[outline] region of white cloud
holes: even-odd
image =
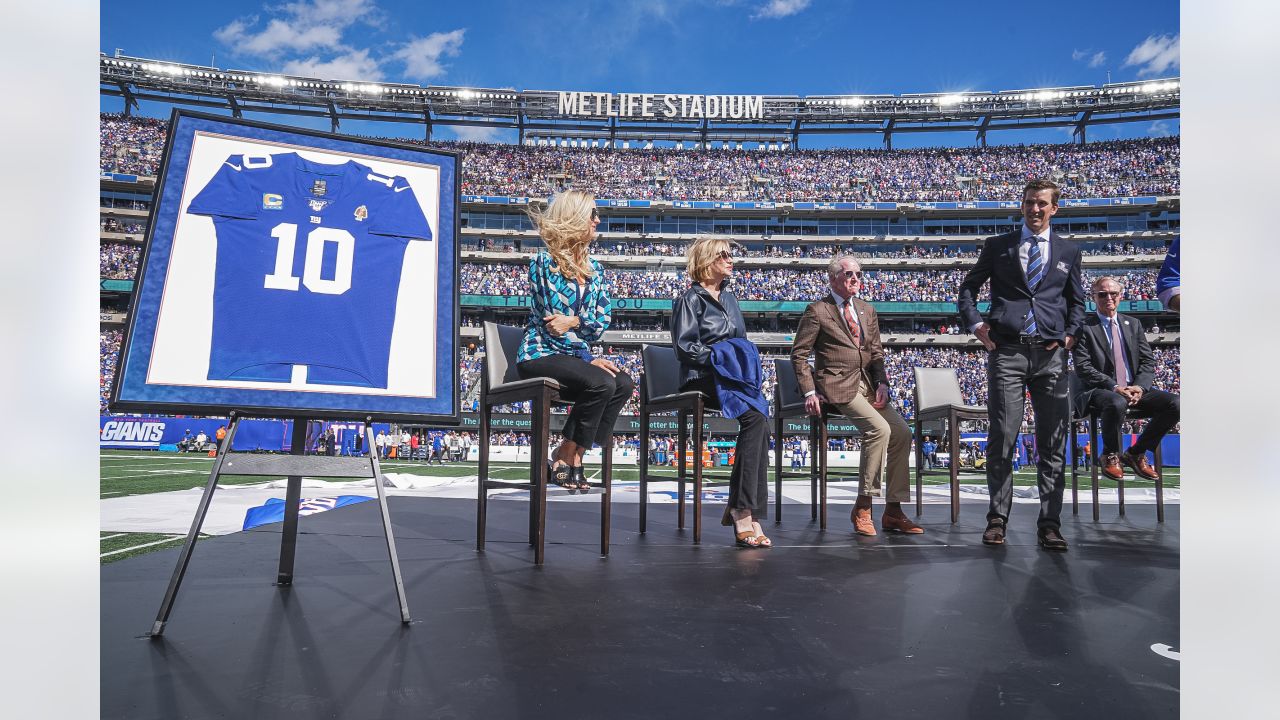
[[[299,26],[277,19],[272,19],[261,32],[247,35],[243,41],[235,45],[235,49],[255,56],[268,57],[276,57],[293,52],[305,52],[317,49],[335,50],[341,48],[341,29],[330,26]]]
[[[1169,137],[1176,134],[1169,122],[1162,120],[1152,122],[1148,129],[1148,134],[1157,137]]]
[[[361,33],[359,42],[348,41],[347,34],[356,23],[384,31],[388,25],[386,13],[378,7],[375,0],[289,0],[266,5],[262,8],[269,19],[262,25],[258,15],[238,18],[215,30],[212,36],[236,55],[260,61],[269,61],[284,73],[333,79],[378,81],[387,77],[388,64],[398,60],[404,64],[405,79],[426,80],[442,76],[447,70],[442,58],[459,56],[466,29],[462,28],[447,32],[436,32],[424,37],[411,36],[402,44],[370,32]]]
[[[1091,49],[1080,50],[1079,48],[1072,51],[1072,60],[1076,62],[1087,61],[1088,68],[1096,68],[1102,66],[1106,60],[1106,55],[1105,51],[1095,51]]]
[[[770,0],[753,15],[751,19],[758,19],[762,18],[771,19],[783,18],[800,13],[810,5],[811,0]]]
[[[378,61],[370,57],[367,48],[346,53],[324,61],[315,56],[285,62],[281,70],[286,74],[332,80],[378,81],[383,79],[383,74]]]
[[[372,0],[303,0],[279,5],[268,5],[263,8],[274,17],[262,28],[258,30],[258,16],[237,19],[214,31],[214,37],[233,51],[251,56],[275,59],[291,54],[319,51],[341,52],[349,49],[342,42],[343,31],[358,21],[376,25],[382,16]]]
[[[441,57],[455,57],[459,55],[466,29],[462,28],[445,33],[437,32],[424,37],[414,38],[392,54],[393,58],[403,61],[405,65],[405,76],[412,79],[429,80],[445,73],[445,68],[441,61]]]
[[[1168,69],[1180,69],[1180,34],[1171,36],[1167,35],[1150,36],[1140,44],[1129,54],[1124,63],[1125,67],[1139,65],[1138,76],[1147,76],[1164,74]]]

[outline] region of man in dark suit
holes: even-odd
[[[986,473],[991,501],[982,542],[991,545],[1003,544],[1012,503],[1012,464],[1010,459],[1024,412],[1026,389],[1030,391],[1035,420],[1036,442],[1040,452],[1036,463],[1040,504],[1037,535],[1040,545],[1048,550],[1067,551],[1067,543],[1060,533],[1060,516],[1064,486],[1063,453],[1069,414],[1066,357],[1085,318],[1085,301],[1081,270],[1081,252],[1077,245],[1052,232],[1049,222],[1058,209],[1059,187],[1049,180],[1033,180],[1024,187],[1022,210],[1025,222],[1018,230],[987,239],[976,262],[962,282],[957,305],[964,322],[989,352],[988,447]],[[977,310],[977,294],[990,279],[991,307],[985,320]]]
[[[1143,479],[1156,480],[1158,475],[1147,461],[1147,453],[1155,450],[1162,438],[1180,421],[1180,396],[1151,387],[1155,374],[1155,359],[1140,323],[1134,318],[1118,313],[1118,306],[1123,297],[1123,287],[1115,278],[1103,277],[1094,282],[1092,289],[1098,312],[1086,318],[1082,332],[1073,351],[1074,366],[1084,388],[1074,400],[1079,415],[1097,414],[1100,420],[1102,452],[1099,469],[1108,477],[1117,480],[1124,478],[1123,466],[1128,466]],[[1121,425],[1127,415],[1152,418],[1133,446],[1121,452]]]
[[[914,534],[924,533],[923,528],[911,521],[901,509],[901,503],[909,500],[909,461],[912,439],[911,429],[889,402],[889,388],[876,312],[870,304],[853,296],[861,286],[862,271],[855,257],[841,254],[828,264],[829,295],[810,304],[803,313],[793,342],[791,358],[809,415],[820,416],[824,402],[852,421],[863,435],[859,467],[860,487],[851,518],[856,533],[874,537],[877,533],[871,518],[872,495],[880,495],[882,482],[888,486],[881,522],[882,530]],[[811,369],[807,361],[813,354],[816,367]],[[814,452],[824,452],[827,448],[814,448]]]

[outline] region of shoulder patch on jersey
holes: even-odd
[[[262,197],[262,208],[268,210],[283,210],[283,199],[281,195],[272,193],[264,193]]]
[[[355,209],[354,214],[354,219],[357,221],[364,221],[368,216],[368,210],[366,205],[360,205]]]

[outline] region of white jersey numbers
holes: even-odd
[[[336,228],[316,227],[307,234],[304,265],[301,283],[311,292],[330,295],[342,295],[351,288],[355,242],[355,238],[346,230]],[[293,275],[293,263],[296,247],[297,225],[293,223],[280,223],[272,229],[271,234],[277,241],[277,248],[274,271],[264,277],[264,288],[291,291],[299,291],[299,278]],[[321,273],[326,243],[334,243],[336,247],[336,266],[332,278],[323,278]]]

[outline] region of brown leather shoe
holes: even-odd
[[[1122,480],[1124,477],[1124,472],[1120,462],[1120,454],[1116,453],[1105,453],[1102,457],[1100,464],[1100,469],[1103,475],[1113,480]]]
[[[982,538],[983,543],[989,545],[1000,545],[1005,543],[1005,526],[1004,522],[998,519],[989,520],[987,527],[984,532]]]
[[[896,532],[908,534],[920,534],[924,533],[924,529],[905,516],[901,516],[884,513],[881,519],[881,529],[887,532]]]
[[[1058,552],[1066,552],[1068,549],[1068,544],[1061,534],[1058,529],[1049,527],[1039,529],[1037,534],[1039,544],[1047,550]]]
[[[1119,455],[1119,460],[1122,464],[1131,468],[1140,477],[1153,481],[1160,478],[1154,469],[1147,461],[1146,453],[1137,454],[1127,451]]]
[[[851,520],[854,526],[855,532],[860,535],[869,536],[876,536],[877,534],[871,515],[871,508],[861,508],[855,507],[851,514]]]

